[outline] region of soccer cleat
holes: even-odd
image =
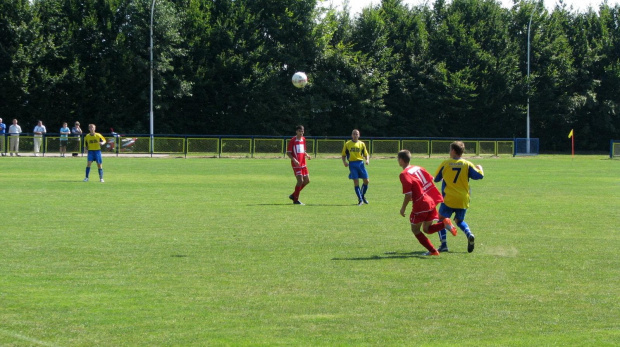
[[[457,236],[457,231],[456,227],[452,224],[449,218],[444,218],[443,221],[444,227],[451,232],[453,236]]]
[[[297,201],[293,201],[293,204],[298,205],[305,205],[305,204],[298,200]]]
[[[449,250],[447,246],[448,245],[443,244],[436,250],[441,253],[445,252],[449,252]]]
[[[84,179],[83,182],[88,182],[89,180],[88,176],[87,178]]]
[[[468,253],[469,253],[473,252],[475,244],[475,238],[473,234],[471,234],[468,238]]]
[[[364,196],[362,199],[362,200],[364,204],[369,204],[369,203],[365,198]]]
[[[294,201],[295,200],[293,195],[291,195],[293,194],[289,195],[289,199]]]
[[[100,179],[100,182],[103,183],[104,183],[104,179]]]
[[[361,200],[359,200],[357,205],[360,206],[361,206],[365,203]]]
[[[439,254],[440,253],[436,250],[432,252],[430,252],[430,251],[423,254],[425,256],[438,256]]]

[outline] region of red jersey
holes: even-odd
[[[444,201],[440,192],[435,186],[433,182],[433,177],[423,168],[416,166],[409,166],[401,172],[399,177],[403,188],[403,194],[411,193],[411,198],[413,202],[413,212],[421,212],[430,211],[436,208],[436,205]]]
[[[295,166],[293,161],[291,161],[291,165],[295,168],[302,168],[306,167],[306,141],[305,137],[300,137],[302,138],[298,140],[296,136],[289,140],[287,151],[288,153],[292,153],[293,157],[296,158],[299,163],[299,166]]]

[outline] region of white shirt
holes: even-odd
[[[35,126],[33,132],[40,132],[44,134],[46,133],[46,127],[44,126],[37,126],[39,125]],[[33,135],[36,137],[42,137],[42,135],[38,134]]]
[[[12,124],[9,128],[9,133],[14,136],[20,135],[18,134],[22,132],[21,126],[17,125]]]

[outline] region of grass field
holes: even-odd
[[[542,156],[526,158],[474,159],[485,167],[485,179],[472,182],[472,205],[466,218],[477,239],[475,253],[467,254],[464,234],[449,238],[450,252],[431,258],[420,256],[425,251],[409,231],[408,221],[399,215],[402,198],[398,176],[400,170],[395,159],[372,160],[370,167],[369,205],[357,206],[352,185],[340,160],[320,159],[309,161],[311,183],[300,195],[306,206],[293,206],[288,199],[295,181],[288,160],[104,158],[106,183],[82,182],[85,158],[0,158],[2,212],[0,238],[0,346],[162,346],[211,345],[398,346],[402,345],[507,346],[611,346],[620,344],[620,161],[600,156]],[[433,174],[441,159],[415,159]]]

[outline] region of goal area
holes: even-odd
[[[610,140],[610,158],[620,158],[620,140]]]
[[[539,155],[539,138],[515,138],[514,156],[518,156]]]

